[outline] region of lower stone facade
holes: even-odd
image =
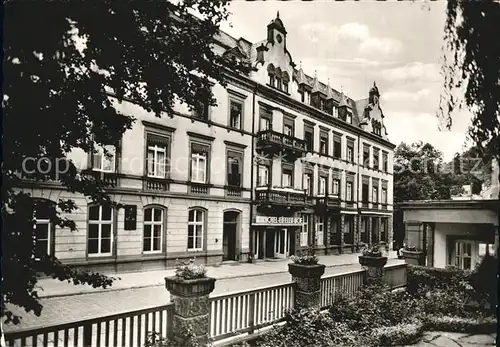
[[[110,217],[104,222],[93,222],[88,219],[98,219],[102,216],[89,216],[90,201],[83,196],[74,194],[58,188],[33,188],[24,190],[36,198],[46,199],[56,202],[60,199],[73,199],[79,209],[64,216],[75,222],[77,230],[72,232],[68,229],[63,229],[53,226],[49,227],[50,252],[60,259],[63,263],[92,270],[107,272],[122,272],[169,268],[174,267],[178,261],[187,260],[194,257],[197,263],[216,264],[225,260],[247,261],[249,250],[250,203],[230,201],[217,201],[200,198],[172,197],[119,193],[110,193],[111,200],[126,206],[134,206],[135,222],[130,223],[131,216],[126,216],[125,209],[113,210]],[[156,208],[158,215],[153,217],[150,211],[146,218],[146,209]],[[196,229],[197,237],[188,242],[188,235]],[[152,233],[156,233],[157,240],[153,240]],[[103,253],[101,248],[105,248],[109,252]],[[94,247],[94,251],[89,251],[89,247]],[[155,241],[155,246],[150,245]],[[188,243],[192,246],[189,250]],[[193,210],[199,211],[194,214]]]

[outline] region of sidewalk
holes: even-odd
[[[118,274],[109,274],[109,276],[121,278],[115,281],[111,287],[105,289],[101,288],[94,288],[88,285],[80,285],[76,286],[71,283],[63,282],[49,278],[39,280],[38,284],[40,288],[38,293],[40,298],[46,298],[84,294],[139,288],[158,286],[164,286],[164,278],[176,274],[174,269],[160,270],[139,272]],[[287,272],[287,264],[291,261],[287,259],[280,260],[260,261],[254,264],[233,262],[215,266],[207,266],[207,275],[219,279],[254,276]],[[354,264],[358,264],[358,258],[359,254],[330,255],[319,256],[320,263],[330,267]],[[391,252],[389,258],[396,258],[395,252]]]
[[[154,307],[170,302],[170,293],[165,289],[163,281],[156,278],[155,284],[148,286],[110,290],[95,290],[79,295],[66,294],[66,295],[41,298],[40,301],[43,306],[42,315],[37,317],[31,313],[27,313],[17,307],[10,307],[14,313],[22,316],[21,325],[4,325],[5,332],[36,329],[42,327],[56,325],[78,321]],[[219,277],[214,290],[210,297],[288,283],[292,280],[287,268],[288,260],[255,264],[258,268],[264,267],[259,264],[268,265],[277,272],[243,277],[223,278]],[[361,264],[339,264],[335,267],[333,259],[326,268],[324,276],[354,271],[361,269]],[[231,266],[222,265],[218,268],[210,268],[212,275],[216,273],[220,276],[224,276],[224,270]],[[388,259],[388,265],[403,264],[404,260]],[[154,271],[164,275],[167,271]],[[254,264],[242,264],[241,266],[253,266]],[[348,259],[353,259],[356,255],[352,254]],[[322,262],[326,262],[324,257],[320,257]]]

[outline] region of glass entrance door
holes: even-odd
[[[289,254],[290,240],[290,235],[287,229],[285,227],[284,229],[280,229],[276,230],[275,243],[275,257],[280,258],[287,258]]]

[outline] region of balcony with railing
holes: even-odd
[[[118,186],[118,174],[114,172],[110,172],[91,170],[85,170],[81,173],[88,178],[94,180],[99,184],[105,187],[114,187]]]
[[[340,208],[340,197],[337,195],[318,195],[316,198],[316,207],[318,208],[325,209],[333,209]]]
[[[265,130],[261,131],[257,134],[257,150],[265,152],[273,155],[277,154],[282,153],[286,154],[290,159],[302,157],[307,151],[307,146],[306,141],[298,138],[271,130]]]
[[[275,206],[294,207],[304,207],[307,202],[307,196],[305,191],[295,189],[291,188],[277,187],[270,187],[267,186],[263,187],[256,187],[256,201],[263,205]]]

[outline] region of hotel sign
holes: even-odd
[[[260,216],[256,216],[256,225],[302,225],[303,223],[303,218],[301,217],[276,217]]]

